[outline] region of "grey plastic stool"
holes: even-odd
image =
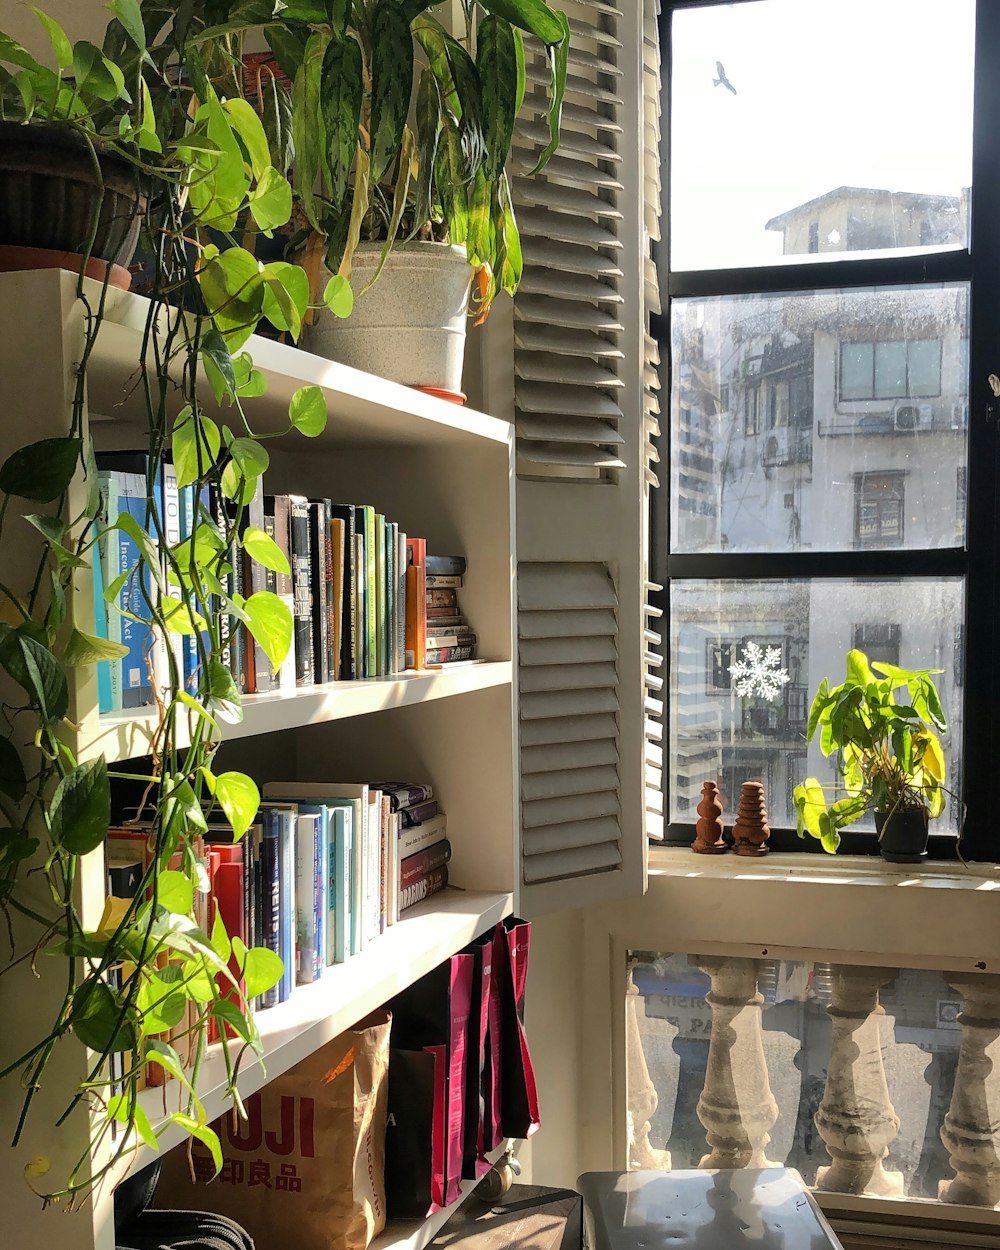
[[[589,1250],[843,1250],[841,1245],[796,1170],[783,1168],[768,1169],[607,1172],[584,1173],[576,1184],[584,1200],[585,1244]]]

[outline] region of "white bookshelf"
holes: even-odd
[[[257,1017],[265,1053],[265,1067],[245,1060],[240,1088],[245,1097],[304,1058],[502,918],[516,907],[513,682],[513,552],[512,429],[503,421],[317,358],[299,349],[254,338],[247,347],[268,380],[269,392],[246,405],[251,424],[262,433],[284,427],[288,400],[298,386],[321,385],[329,411],[328,431],[313,441],[296,434],[272,443],[267,488],[373,504],[410,534],[426,537],[430,552],[466,554],[469,569],[460,598],[485,660],[417,673],[248,696],[242,723],[222,726],[226,758],[264,780],[355,780],[390,775],[432,779],[447,814],[453,847],[449,889],[415,907],[368,948]],[[65,434],[83,327],[73,274],[50,271],[0,275],[0,376],[4,378],[6,420],[0,424],[0,462],[23,443]],[[78,1112],[54,1135],[54,1120],[87,1070],[87,1052],[72,1039],[62,1042],[19,1148],[0,1147],[0,1189],[5,1199],[5,1230],[14,1248],[43,1245],[49,1250],[113,1250],[112,1186],[102,1186],[94,1201],[72,1215],[42,1207],[23,1182],[22,1168],[34,1155],[48,1155],[53,1176],[64,1173],[86,1147],[89,1126]],[[143,298],[114,292],[88,375],[87,417],[97,448],[132,448],[140,442],[142,417],[135,390],[135,373],[147,305]],[[74,669],[66,740],[82,759],[126,760],[147,750],[156,719],[150,710],[100,716],[94,674]],[[0,980],[0,1010],[10,1025],[0,1034],[0,1062],[21,1052],[56,1008],[65,980],[57,960],[41,960],[37,978],[27,962]],[[83,923],[95,928],[103,906],[103,850],[86,858],[79,872]],[[221,1047],[210,1049],[200,1086],[210,1121],[226,1109]],[[376,1245],[418,1250],[443,1223],[442,1219],[386,1232]],[[153,1123],[163,1126],[177,1091],[169,1084],[141,1095]],[[2,578],[18,583],[31,566],[33,532],[24,524],[25,541]],[[0,1138],[8,1141],[20,1100],[9,1082],[0,1101]],[[83,569],[75,589],[75,607],[82,622],[93,618],[92,579]],[[161,1140],[165,1149],[180,1140],[171,1126]],[[152,1157],[142,1148],[132,1165]]]

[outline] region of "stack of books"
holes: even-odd
[[[462,586],[467,563],[464,556],[440,556],[428,555],[425,560],[426,646],[426,664],[434,664],[475,659],[477,637],[462,614],[458,599],[458,591]]]

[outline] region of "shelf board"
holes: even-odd
[[[462,1181],[460,1197],[449,1206],[422,1220],[394,1220],[387,1223],[385,1230],[370,1243],[368,1250],[422,1250],[450,1219],[472,1193],[480,1182],[476,1180]],[[496,1163],[505,1153],[507,1146],[506,1142],[487,1155],[491,1163]]]
[[[317,356],[305,349],[253,335],[244,347],[269,382],[265,395],[242,401],[248,420],[257,433],[273,433],[288,428],[288,404],[295,391],[306,385],[320,385],[326,396],[329,414],[328,427],[315,442],[357,446],[469,446],[470,439],[512,445],[512,424],[467,407]],[[107,297],[105,320],[88,364],[88,401],[92,424],[132,424],[146,421],[145,404],[136,380],[149,302],[144,296],[112,290]],[[205,387],[206,412],[225,422],[239,420],[232,408],[212,408],[210,391]],[[45,270],[38,281],[66,281],[75,289],[76,276]],[[90,281],[92,299],[98,299],[101,284]]]
[[[510,661],[473,662],[469,661],[392,677],[340,682],[283,692],[244,696],[244,720],[238,724],[220,724],[223,739],[229,741],[443,699],[512,683],[512,665]],[[100,716],[98,731],[79,745],[78,756],[87,760],[103,753],[110,762],[145,754],[157,720],[152,709],[132,709]],[[186,744],[186,735],[181,733],[181,745]]]
[[[326,970],[320,980],[311,985],[297,986],[288,1001],[256,1015],[264,1049],[266,1070],[257,1062],[243,1064],[239,1084],[244,1099],[334,1038],[512,912],[513,899],[510,893],[475,892],[449,888],[417,905],[361,953]],[[198,1086],[210,1122],[228,1110],[223,1050],[218,1044],[209,1048]],[[154,1126],[163,1126],[171,1110],[177,1109],[184,1092],[178,1081],[170,1081],[165,1086],[144,1091],[139,1097]],[[160,1136],[161,1152],[170,1149],[185,1136],[172,1124]],[[142,1148],[131,1166],[139,1167],[152,1160],[153,1155]]]

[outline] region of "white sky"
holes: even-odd
[[[956,195],[971,182],[971,138],[974,0],[779,0],[755,3],[706,7],[675,14],[673,27],[672,142],[672,268],[680,269],[768,263],[781,255],[781,233],[764,231],[766,220],[843,184]],[[737,94],[712,83],[720,60]]]

